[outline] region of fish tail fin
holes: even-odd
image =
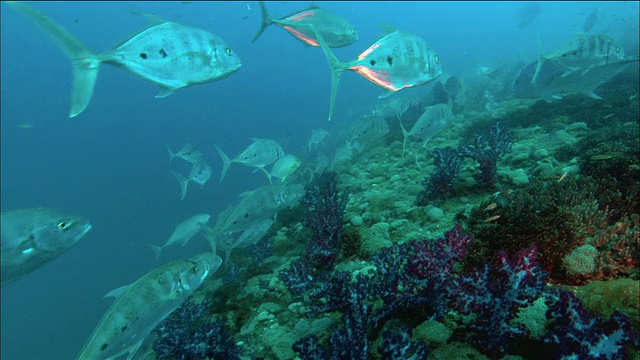
[[[54,42],[65,54],[71,60],[73,71],[73,77],[71,109],[68,117],[75,117],[84,111],[88,105],[93,93],[98,73],[98,67],[102,61],[100,57],[81,42],[66,30],[57,24],[50,18],[29,6],[23,3],[17,2],[6,2],[6,4],[30,20],[38,27],[52,38]]]
[[[409,136],[409,132],[407,132],[403,125],[400,117],[397,117],[400,119],[400,123],[401,129],[403,133],[403,145],[402,158],[404,158],[405,150],[406,152],[406,143],[407,139]]]
[[[262,170],[265,173],[268,178],[270,184],[272,184],[272,175],[266,170],[262,167],[258,169]]]
[[[251,43],[255,42],[261,35],[267,27],[273,23],[268,13],[263,1],[259,1],[260,6],[261,10],[261,22],[260,27],[254,36],[251,41]]]
[[[169,147],[167,144],[167,149],[169,153],[170,158],[169,159],[169,163],[171,166],[172,160],[176,155]]]
[[[537,78],[539,72],[543,64],[546,59],[543,48],[541,40],[539,34],[537,38],[538,39],[539,53],[539,57],[534,74],[532,78],[531,83],[533,84]]]
[[[347,65],[339,61],[326,42],[322,35],[317,31],[313,25],[309,25],[314,33],[327,59],[332,75],[332,80],[330,100],[330,106],[328,120],[331,120],[333,114],[336,96],[340,78],[344,70],[348,68]]]
[[[156,260],[159,260],[160,255],[162,250],[163,250],[163,247],[158,246],[151,244],[147,244],[154,252],[156,256]]]
[[[214,230],[210,228],[207,224],[203,223],[199,223],[199,225],[201,229],[201,233],[204,238],[208,241],[211,247],[213,254],[217,254],[217,245],[215,241],[215,239],[216,235]]]
[[[181,199],[182,201],[185,197],[187,192],[188,185],[188,181],[190,181],[184,177],[180,174],[174,171],[171,171],[176,178],[180,184],[181,188]]]
[[[231,165],[231,161],[229,157],[216,145],[214,143],[214,145],[218,152],[223,162],[223,166],[220,180],[220,184],[222,182],[230,165]]]

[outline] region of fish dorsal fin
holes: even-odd
[[[116,299],[116,300],[120,298],[128,289],[130,285],[124,285],[126,286],[119,287],[113,290],[105,295],[104,298],[112,297]]]
[[[308,10],[313,9],[320,9],[320,5],[319,7],[315,2],[312,2],[308,9]]]
[[[134,10],[129,10],[129,13],[136,15],[142,16],[148,19],[154,25],[162,24],[163,23],[168,22],[168,21],[157,15],[150,13],[143,12],[139,12]]]
[[[394,32],[397,31],[398,31],[398,29],[391,25],[385,24],[378,24],[377,26],[382,29],[383,29],[385,33],[384,32],[383,36]]]

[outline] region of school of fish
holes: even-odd
[[[334,169],[390,133],[390,127],[382,114],[376,111],[344,126],[339,137],[324,129],[313,129],[301,153],[285,152],[283,142],[270,138],[251,138],[251,142],[234,157],[229,157],[218,145],[213,144],[222,162],[220,184],[234,162],[265,174],[269,183],[243,193],[224,210],[215,215],[199,212],[179,222],[163,244],[148,244],[158,260],[163,251],[175,244],[186,245],[200,233],[212,250],[186,259],[176,260],[153,269],[131,284],[111,291],[107,296],[116,300],[102,317],[78,355],[77,359],[111,359],[126,355],[128,360],[134,358],[142,343],[158,324],[176,309],[225,263],[230,261],[232,250],[256,244],[271,231],[280,211],[295,206],[304,193],[304,185],[328,168]],[[99,66],[105,62],[161,88],[156,98],[166,97],[183,88],[225,79],[241,69],[243,64],[238,56],[222,38],[206,30],[161,18],[153,14],[132,12],[150,23],[136,34],[109,50],[96,53],[51,19],[26,3],[7,1],[5,5],[23,15],[48,35],[70,60],[73,71],[70,117],[80,116],[89,106],[97,79]],[[349,21],[330,10],[316,5],[277,18],[270,15],[265,4],[260,0],[261,23],[251,42],[255,42],[271,24],[280,27],[306,46],[319,47],[327,61],[331,75],[331,83],[328,120],[333,118],[339,82],[344,71],[350,70],[384,91],[379,97],[384,98],[401,90],[436,82],[444,73],[439,54],[423,36],[388,26],[383,27],[384,33],[350,61],[341,62],[331,50],[352,45],[359,40],[358,30]],[[612,37],[602,34],[588,34],[599,22],[599,8],[595,8],[585,20],[582,32],[548,55],[544,52],[542,42],[538,37],[539,56],[538,61],[522,66],[513,82],[513,96],[553,101],[571,93],[581,93],[595,99],[602,98],[593,91],[637,61],[638,57],[625,55],[622,46]],[[89,233],[93,226],[81,217],[50,208],[31,208],[1,212],[2,258],[2,286],[12,283],[61,256]],[[399,104],[390,107],[396,113],[403,136],[402,157],[408,149],[407,142],[417,136],[425,148],[431,139],[456,120],[450,97],[448,102],[422,107],[408,131],[399,114],[408,111]],[[169,166],[180,187],[180,200],[186,199],[189,183],[198,184],[202,190],[213,174],[213,168],[207,161],[208,153],[187,142],[175,153],[168,145]],[[536,19],[540,12],[539,4],[528,4],[518,11],[518,27],[524,28]],[[441,84],[448,96],[457,94],[463,86],[456,78],[447,76],[446,86]],[[482,74],[495,74],[487,68]]]

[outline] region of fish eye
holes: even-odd
[[[66,230],[69,226],[70,224],[64,221],[63,221],[59,223],[58,223],[57,227],[62,230]]]
[[[233,53],[231,49],[230,48],[226,48],[225,52],[226,52],[227,55],[232,55]]]
[[[441,58],[437,55],[436,54],[435,59],[436,63],[439,63],[440,59]]]

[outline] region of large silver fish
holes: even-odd
[[[419,36],[406,32],[388,28],[386,33],[360,54],[356,59],[343,63],[337,59],[320,33],[316,32],[314,26],[309,25],[315,32],[328,61],[332,74],[332,84],[330,101],[329,120],[332,116],[340,77],[345,70],[352,70],[374,84],[387,91],[379,97],[384,97],[405,88],[422,85],[435,80],[442,72],[439,56],[434,52],[426,41]]]
[[[2,212],[0,215],[1,251],[1,287],[11,283],[47,263],[55,259],[68,250],[84,237],[91,228],[90,224],[82,218],[53,209],[43,208],[34,208]]]
[[[561,99],[566,93],[582,93],[594,99],[601,99],[601,97],[594,92],[594,90],[626,69],[629,65],[638,63],[638,58],[625,58],[625,59],[614,63],[593,67],[584,74],[578,71],[574,72],[567,76],[563,76],[564,69],[551,62],[545,62],[540,69],[535,83],[531,83],[537,64],[534,62],[523,68],[515,81],[513,89],[515,97],[520,98],[530,98],[535,99],[540,98],[549,102],[555,99]]]
[[[279,183],[281,184],[266,185],[251,191],[241,194],[241,200],[237,203],[230,206],[219,214],[214,229],[214,235],[228,233],[243,231],[258,224],[263,220],[271,217],[279,211],[289,206],[299,199],[304,193],[303,185],[290,183]]]
[[[173,22],[169,22],[152,15],[144,15],[152,19],[153,24],[128,40],[103,53],[95,53],[45,15],[25,4],[16,2],[6,2],[9,6],[28,18],[50,36],[72,62],[73,72],[73,84],[70,117],[75,117],[85,110],[91,99],[100,63],[107,63],[121,68],[142,79],[160,86],[162,89],[157,98],[165,97],[182,88],[197,84],[212,82],[229,76],[242,66],[238,57],[220,37],[201,29]]]
[[[158,259],[162,250],[172,244],[179,243],[184,247],[194,235],[201,231],[200,224],[206,224],[210,218],[209,214],[204,213],[202,214],[197,214],[189,218],[178,224],[169,239],[161,246],[157,246],[152,244],[148,244],[155,253],[157,259]]]
[[[176,260],[155,269],[143,276],[132,284],[115,289],[104,297],[115,297],[115,301],[101,319],[78,356],[79,360],[91,360],[114,359],[128,353],[127,359],[132,359],[140,346],[149,333],[165,318],[185,301],[205,280],[218,269],[222,261],[220,257],[211,253],[204,253],[187,260]]]
[[[229,167],[233,163],[240,163],[247,166],[256,167],[256,171],[263,167],[272,163],[284,155],[284,151],[281,146],[276,140],[263,138],[261,139],[253,138],[251,144],[237,156],[231,160],[217,145],[214,144],[223,162],[223,167],[220,180],[221,183]]]
[[[358,40],[358,33],[356,27],[343,18],[338,16],[332,12],[314,5],[307,9],[285,16],[280,19],[274,19],[270,17],[263,2],[260,1],[262,19],[260,28],[251,41],[255,42],[262,33],[269,25],[274,24],[281,27],[306,45],[315,46],[320,46],[313,32],[309,27],[311,23],[323,37],[331,48],[343,47],[353,43]]]
[[[584,75],[590,68],[617,62],[624,59],[624,51],[620,44],[612,38],[606,35],[601,35],[581,34],[580,36],[564,44],[553,53],[545,56],[539,35],[538,38],[540,56],[531,82],[534,83],[543,64],[547,61],[549,61],[564,69],[562,76],[567,76],[576,71],[580,71]]]

